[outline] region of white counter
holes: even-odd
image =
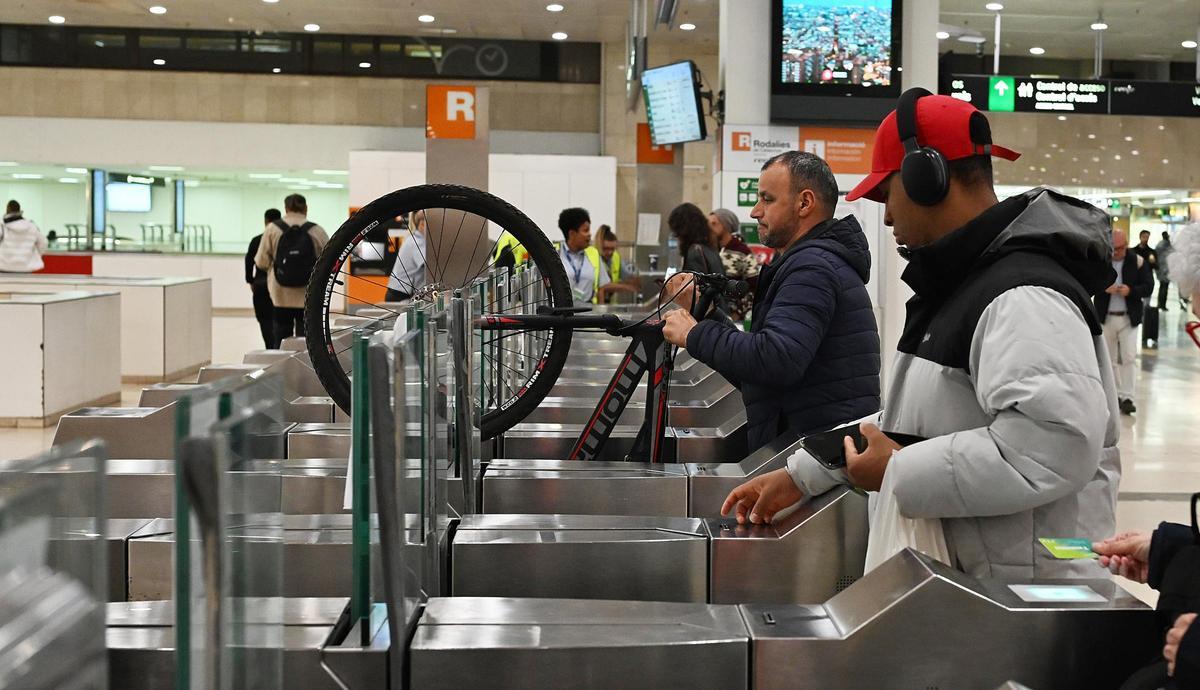
[[[73,290],[117,292],[121,299],[120,322],[120,373],[125,382],[143,383],[173,380],[197,371],[212,360],[212,310],[210,280],[205,278],[138,278],[40,274],[34,275],[0,274],[0,291],[60,291]]]
[[[0,327],[5,335],[0,340],[0,358],[4,392],[0,396],[0,426],[47,426],[56,422],[59,416],[83,406],[110,404],[121,400],[121,337],[120,333],[121,297],[116,291],[103,292],[64,292],[56,293],[0,292]]]
[[[244,257],[240,255],[194,254],[167,254],[124,252],[95,252],[92,256],[92,273],[97,276],[134,277],[205,278],[210,281],[210,306],[218,310],[239,310],[249,314],[253,311],[252,294],[244,279]]]

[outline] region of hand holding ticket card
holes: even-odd
[[[1075,538],[1042,538],[1038,540],[1056,559],[1095,559],[1099,556],[1092,549],[1092,543],[1089,539]]]

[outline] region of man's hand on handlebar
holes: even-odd
[[[697,322],[686,309],[677,309],[664,313],[663,318],[663,334],[666,341],[673,345],[686,348],[688,335]]]

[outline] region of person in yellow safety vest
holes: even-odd
[[[587,211],[581,208],[567,208],[559,214],[558,225],[564,236],[564,242],[555,244],[557,253],[565,268],[575,304],[586,304],[592,302],[602,288],[610,282],[607,272],[602,269],[600,251],[591,245],[591,232],[590,217]]]
[[[602,288],[598,288],[593,301],[601,304],[611,302],[612,295],[623,292],[633,294],[638,291],[638,279],[634,267],[627,263],[622,263],[622,258],[617,248],[618,238],[608,225],[601,225],[598,233],[600,241],[600,254],[603,267],[609,278],[610,282]]]
[[[496,265],[511,267],[525,263],[528,259],[528,252],[514,236],[507,231],[504,231],[498,240],[493,255],[493,260]],[[507,250],[508,256],[504,256]]]

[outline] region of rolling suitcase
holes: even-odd
[[[1157,346],[1159,339],[1159,318],[1160,314],[1157,308],[1147,306],[1145,310],[1142,326],[1142,343],[1144,347]]]

